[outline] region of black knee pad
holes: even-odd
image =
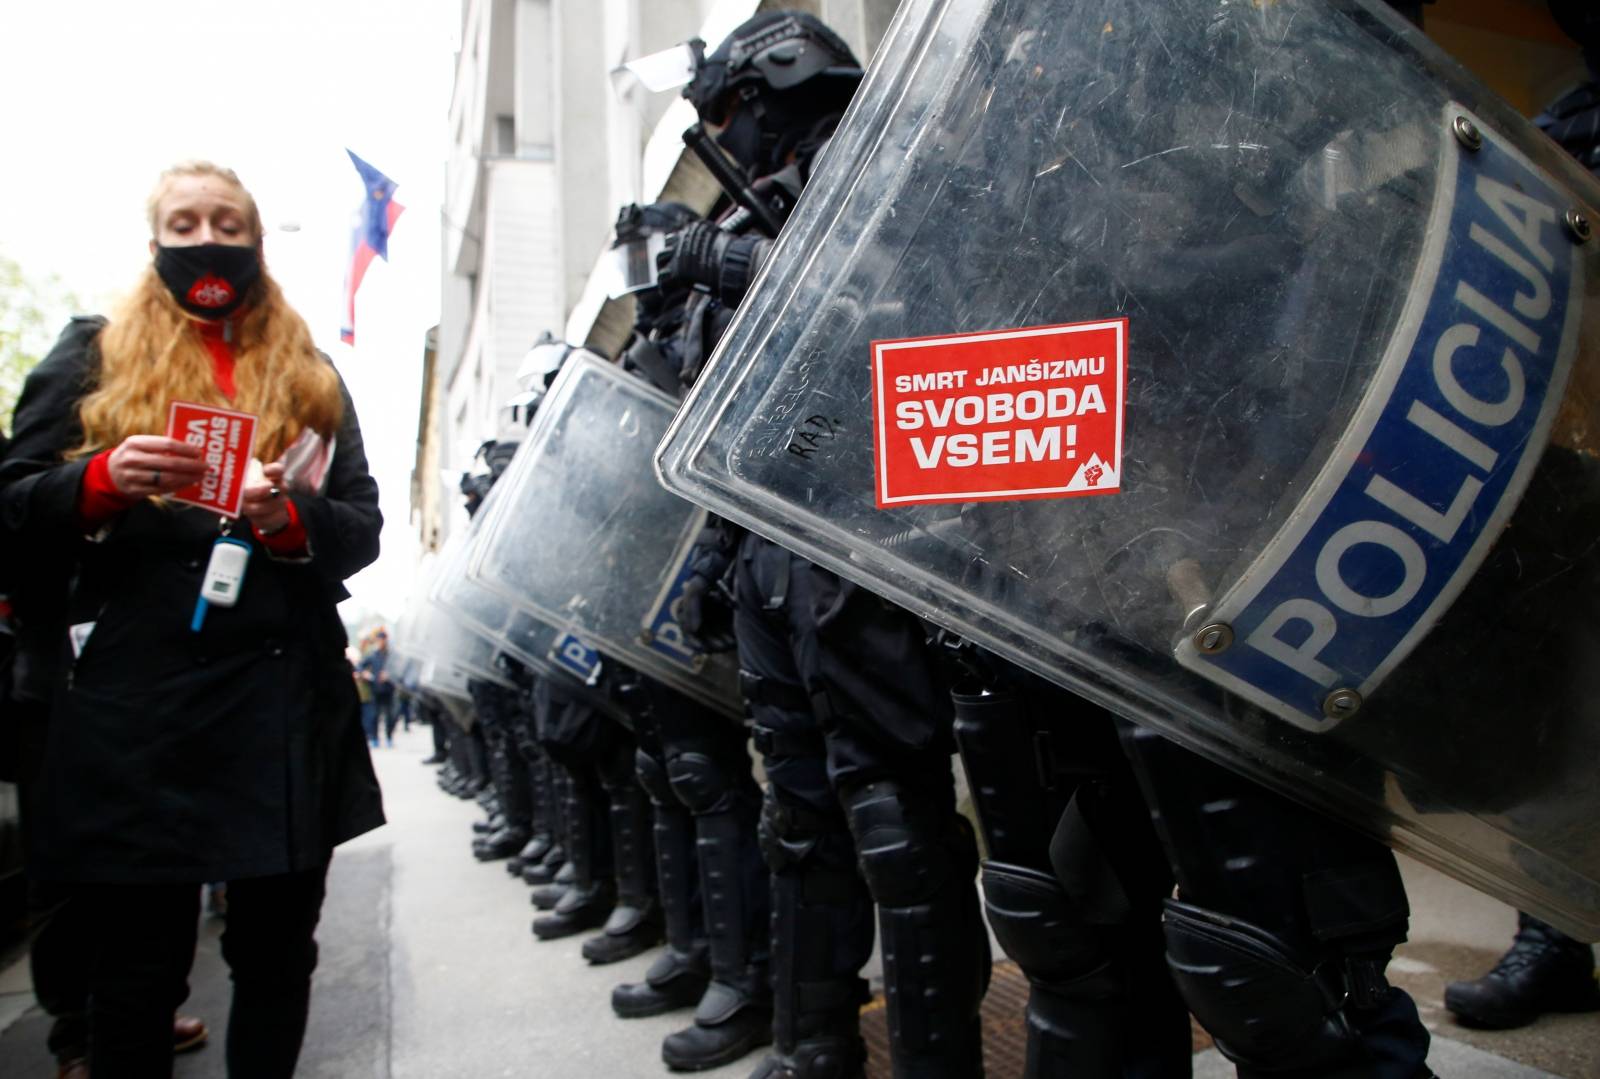
[[[847,875],[854,874],[855,868],[852,863],[850,833],[843,819],[784,799],[769,785],[764,797],[758,827],[758,841],[768,868],[774,873],[781,873],[807,863],[839,870]]]
[[[635,753],[635,768],[638,781],[654,804],[664,806],[676,805],[676,798],[664,763],[640,747]]]
[[[736,780],[721,763],[708,754],[691,751],[672,754],[665,765],[673,794],[694,814],[699,815],[722,811],[730,806],[735,790]]]
[[[1237,1064],[1273,1071],[1339,1067],[1361,1059],[1364,1044],[1345,1012],[1353,991],[1344,962],[1336,957],[1318,962],[1255,925],[1189,904],[1167,900],[1164,922],[1169,966],[1181,994],[1202,1025],[1213,1035],[1220,1050]]]
[[[1000,946],[1035,983],[1064,985],[1100,975],[1107,980],[1102,988],[1108,993],[1116,991],[1115,978],[1108,967],[1115,956],[1115,937],[1123,927],[1087,923],[1080,906],[1074,904],[1054,877],[1036,870],[994,862],[983,863],[983,890],[988,921]]]
[[[977,846],[970,825],[951,808],[942,810],[934,800],[913,795],[895,781],[881,780],[854,789],[845,796],[845,808],[855,841],[859,868],[877,902],[886,907],[906,907],[931,900],[949,881],[970,881],[977,864]]]

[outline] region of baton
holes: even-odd
[[[683,132],[682,138],[684,143],[702,162],[725,193],[750,214],[758,228],[770,238],[777,238],[783,224],[749,183],[726,157],[700,123],[696,123]]]

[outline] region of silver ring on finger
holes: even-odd
[[[158,469],[153,471],[152,476],[152,485],[159,488],[161,484],[161,471]]]

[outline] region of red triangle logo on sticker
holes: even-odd
[[[198,306],[212,308],[218,308],[228,305],[233,299],[235,294],[233,289],[225,280],[210,274],[201,277],[191,288],[188,293],[188,300]]]

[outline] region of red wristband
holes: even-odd
[[[116,486],[110,475],[109,460],[112,451],[105,450],[91,458],[85,471],[81,485],[78,509],[80,523],[86,531],[94,531],[113,517],[139,501],[138,497],[125,495]]]
[[[278,555],[294,555],[304,553],[307,546],[307,533],[292,500],[286,500],[287,522],[282,528],[270,534],[264,534],[258,527],[254,528],[255,536],[272,553]]]

